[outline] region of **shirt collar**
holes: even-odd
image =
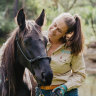
[[[57,48],[56,49],[53,53],[57,51],[66,45],[65,44],[64,42],[63,44],[62,44]],[[50,41],[48,39],[47,47],[47,51],[48,51],[51,45]]]

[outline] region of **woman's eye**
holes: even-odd
[[[58,28],[57,30],[61,33],[63,32]]]
[[[54,27],[56,27],[56,24],[54,24]]]

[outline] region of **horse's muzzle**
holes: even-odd
[[[53,76],[53,75],[52,71],[47,73],[43,72],[42,72],[41,76],[42,74],[42,85],[46,85],[44,86],[49,85],[51,85],[52,80]]]

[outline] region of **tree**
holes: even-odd
[[[14,4],[13,11],[13,17],[15,17],[17,13],[18,9],[18,0],[14,0]]]

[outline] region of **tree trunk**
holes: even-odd
[[[13,17],[15,17],[17,13],[18,9],[18,0],[14,0],[14,4],[13,13]]]

